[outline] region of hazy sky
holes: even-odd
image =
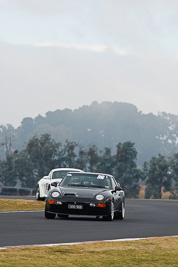
[[[89,105],[94,101],[110,101],[127,102],[135,105],[144,113],[152,112],[156,115],[160,110],[178,115],[178,6],[178,0],[68,0],[0,0],[0,124],[11,124],[15,127],[19,126],[24,117],[30,117],[34,118],[40,114],[44,116],[46,112],[66,108],[75,109],[85,105]]]

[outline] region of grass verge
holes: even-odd
[[[178,240],[177,236],[172,238],[158,238],[135,241],[113,242],[104,242],[66,246],[44,247],[22,248],[13,248],[4,250],[0,250],[0,266],[7,267],[11,266],[16,267],[23,266],[27,267],[58,266],[73,267],[77,266],[80,267],[87,266],[85,267],[94,266],[114,266],[130,267],[139,266],[146,267],[150,266],[161,267],[178,267]]]
[[[45,205],[45,202],[41,201],[32,200],[16,199],[0,199],[0,211],[11,211],[28,210],[39,210],[44,209]]]

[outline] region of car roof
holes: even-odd
[[[78,173],[81,175],[101,175],[113,177],[111,174],[101,173],[87,172]],[[73,171],[69,172],[72,174],[76,174],[76,172],[71,172]]]
[[[72,171],[85,172],[83,170],[74,168],[57,168],[53,169],[49,172],[58,171],[67,171],[72,172]]]

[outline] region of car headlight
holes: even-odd
[[[54,191],[56,192],[52,192],[51,196],[52,194],[52,197],[56,198],[60,196],[61,195],[60,192]]]
[[[97,195],[96,198],[98,200],[103,200],[104,198],[104,196],[102,195]]]

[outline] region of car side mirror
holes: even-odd
[[[123,189],[119,186],[116,186],[115,189],[115,191],[121,191]]]
[[[57,187],[58,183],[57,182],[53,182],[52,181],[51,186],[53,186]]]

